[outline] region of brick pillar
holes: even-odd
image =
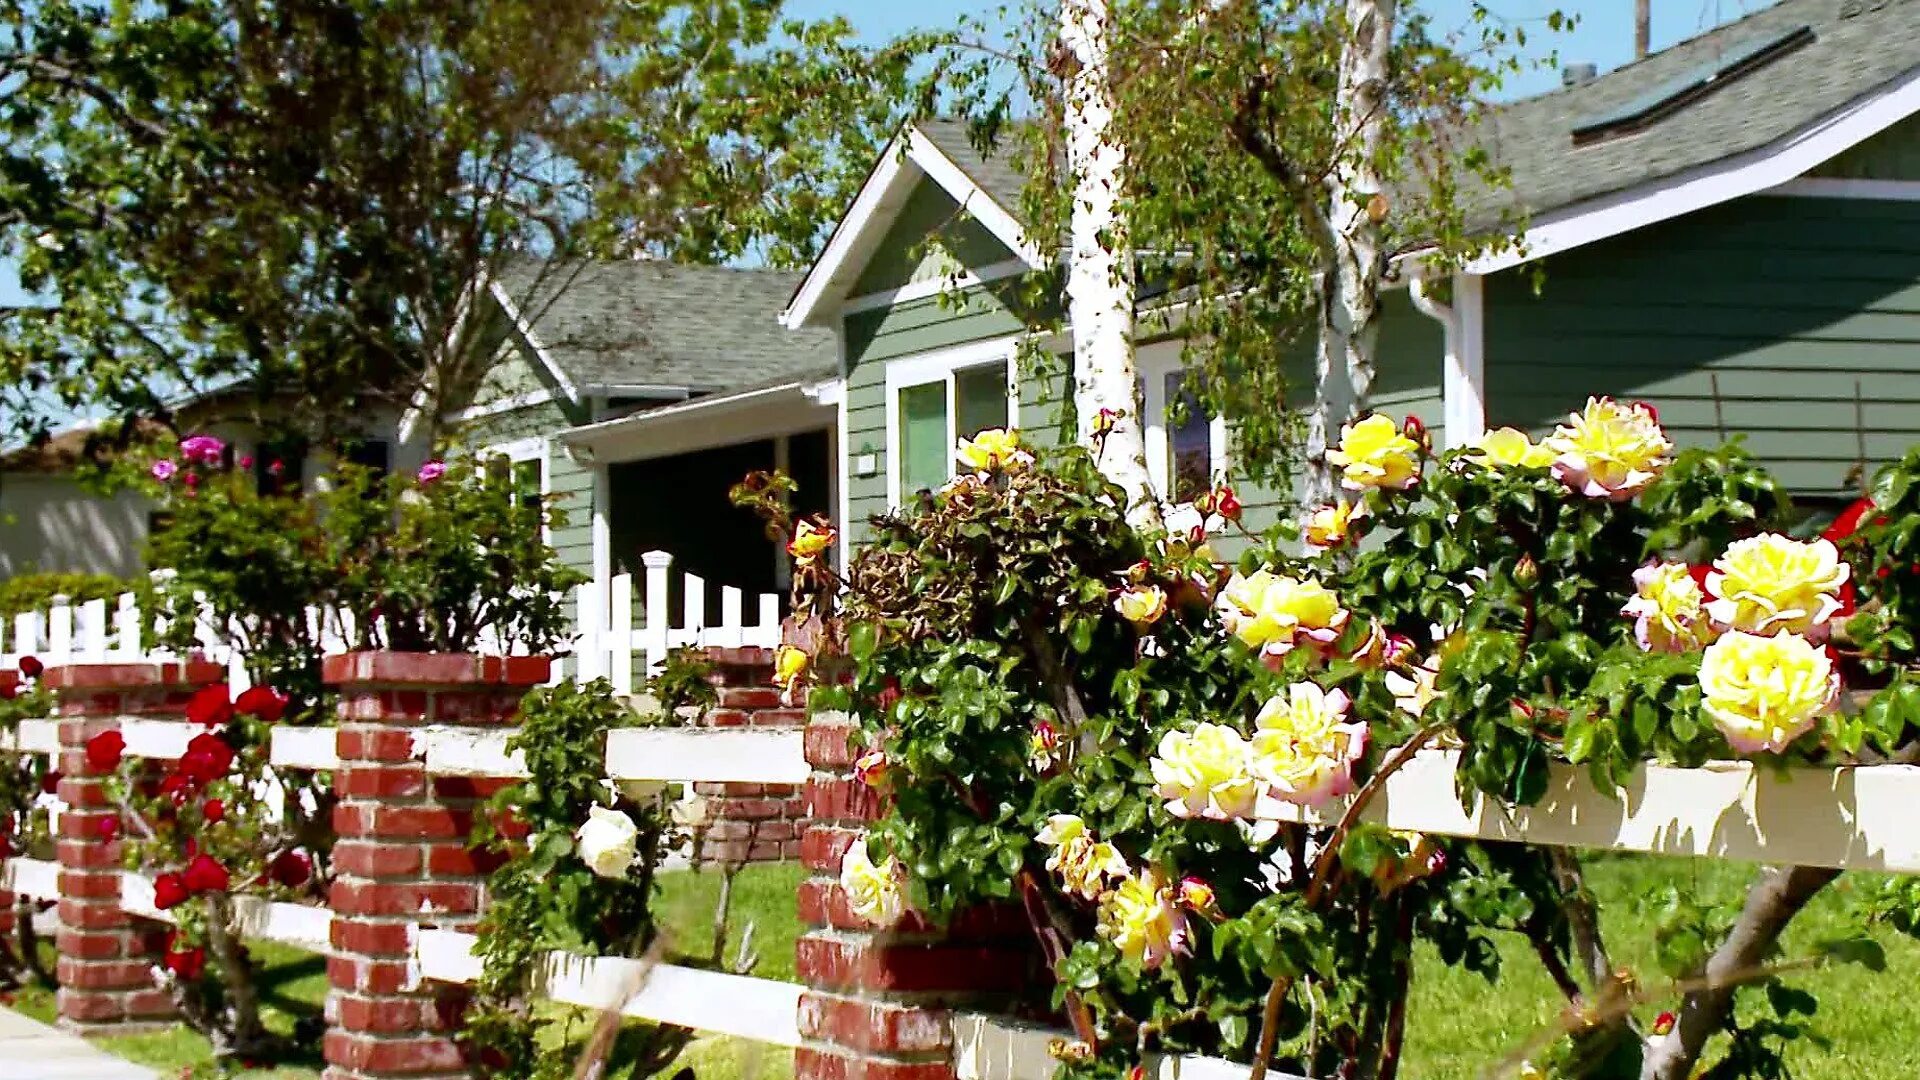
[[[103,837],[101,821],[120,817],[106,794],[105,772],[93,769],[84,748],[95,735],[117,730],[122,714],[181,719],[195,690],[220,681],[225,673],[219,665],[191,660],[183,663],[81,664],[49,668],[43,675],[44,685],[56,693],[60,742],[58,794],[67,806],[59,815],[57,858],[59,864],[58,1015],[62,1027],[81,1030],[127,1030],[169,1024],[175,1010],[167,993],[157,987],[150,971],[163,947],[165,927],[135,920],[120,908],[121,844]]]
[[[707,822],[700,851],[702,863],[713,864],[778,861],[799,858],[799,832],[804,814],[803,791],[797,784],[694,783],[694,792],[704,798]],[[705,720],[714,727],[802,727],[806,712],[785,703],[773,677],[774,650],[757,647],[727,648],[712,647],[704,651],[714,666],[710,679],[718,692],[718,703]]]
[[[484,878],[495,865],[467,845],[479,804],[509,781],[427,776],[413,741],[424,724],[491,726],[513,724],[524,693],[547,680],[551,664],[545,657],[481,657],[468,655],[359,652],[326,658],[324,679],[340,689],[334,828],[330,986],[327,1013],[331,1025],[324,1044],[327,1080],[465,1076],[461,1055],[453,1041],[465,993],[450,987],[414,986],[409,976],[410,926],[471,930],[481,909]]]
[[[797,977],[810,988],[800,1002],[798,1022],[805,1045],[795,1051],[795,1080],[953,1080],[950,1006],[959,1004],[995,1012],[1023,993],[1043,1000],[1048,984],[1027,925],[1017,909],[1003,906],[963,914],[941,929],[910,915],[899,927],[878,932],[853,915],[838,881],[841,857],[881,809],[877,793],[851,775],[850,723],[840,714],[820,713],[807,721],[805,751],[814,771],[805,788],[808,810],[801,845],[803,863],[813,872],[799,892],[799,916],[808,929],[797,942]]]

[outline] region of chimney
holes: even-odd
[[[1566,65],[1562,71],[1562,87],[1570,88],[1592,81],[1597,78],[1598,73],[1597,64],[1590,62],[1573,62]]]
[[[1640,59],[1647,57],[1650,51],[1650,0],[1635,0],[1635,58]]]

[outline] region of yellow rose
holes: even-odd
[[[1786,630],[1823,639],[1830,629],[1830,619],[1842,606],[1839,596],[1851,572],[1832,542],[1823,538],[1803,543],[1772,532],[1737,541],[1715,562],[1705,584],[1715,598],[1706,604],[1706,611],[1719,626],[1756,633]]]
[[[1633,574],[1637,594],[1622,608],[1622,614],[1635,618],[1635,638],[1643,650],[1654,652],[1684,652],[1699,648],[1713,640],[1718,633],[1708,622],[1704,593],[1686,563],[1670,562],[1648,564]]]
[[[1546,468],[1554,461],[1554,452],[1543,444],[1535,444],[1524,431],[1509,427],[1504,427],[1490,431],[1483,435],[1474,448],[1477,457],[1494,468]]]
[[[1400,426],[1383,414],[1375,413],[1343,426],[1338,449],[1327,451],[1326,460],[1343,471],[1343,486],[1354,491],[1373,488],[1406,489],[1419,479],[1419,444],[1404,434]]]
[[[788,545],[788,553],[801,565],[811,565],[831,549],[836,539],[836,531],[831,524],[818,520],[803,519],[795,523],[794,533]]]
[[[1421,717],[1428,706],[1438,697],[1437,680],[1439,661],[1437,657],[1412,668],[1408,672],[1390,671],[1384,677],[1385,685],[1393,696],[1397,707],[1415,718]]]
[[[1323,646],[1337,639],[1349,616],[1335,596],[1317,581],[1276,575],[1262,569],[1247,577],[1235,572],[1222,591],[1217,605],[1225,628],[1250,647],[1269,653],[1286,653],[1303,637]]]
[[[967,468],[979,472],[1010,471],[1032,462],[1032,456],[1021,449],[1017,433],[998,428],[982,430],[971,439],[959,439],[956,458]]]
[[[1098,933],[1109,941],[1127,958],[1149,969],[1157,968],[1175,953],[1186,951],[1188,933],[1185,916],[1178,908],[1174,892],[1159,869],[1148,867],[1127,880],[1105,898],[1099,913]]]
[[[877,789],[885,789],[889,782],[889,763],[883,750],[873,749],[862,753],[853,763],[853,774],[856,779],[870,787]]]
[[[1606,397],[1591,397],[1582,411],[1570,415],[1542,444],[1553,456],[1552,468],[1555,476],[1571,488],[1590,497],[1619,501],[1632,497],[1654,480],[1670,461],[1673,448],[1650,407],[1640,403],[1623,404]]]
[[[1704,650],[1699,675],[1704,708],[1733,748],[1742,753],[1779,752],[1815,726],[1837,697],[1839,681],[1829,654],[1806,638],[1783,630],[1769,637],[1731,630]]]
[[[1046,863],[1047,870],[1059,875],[1068,892],[1094,901],[1107,891],[1107,881],[1126,879],[1131,871],[1124,856],[1110,843],[1095,840],[1082,819],[1073,815],[1052,815],[1036,836],[1037,843],[1053,849]]]
[[[1160,586],[1131,587],[1120,593],[1115,602],[1116,611],[1142,633],[1165,615],[1167,608],[1167,595]]]
[[[1269,786],[1269,793],[1281,801],[1314,807],[1353,790],[1353,764],[1363,755],[1368,741],[1365,723],[1348,723],[1351,702],[1344,690],[1326,690],[1310,681],[1291,685],[1286,693],[1267,700],[1257,716],[1255,733],[1251,742],[1251,774]]]
[[[1339,502],[1314,511],[1307,520],[1304,534],[1305,546],[1310,553],[1342,546],[1355,536],[1354,526],[1369,514],[1364,505],[1356,502]]]
[[[889,856],[878,866],[872,862],[863,837],[851,844],[842,860],[840,883],[847,896],[850,908],[857,917],[877,927],[890,927],[898,923],[906,911],[904,897],[900,884],[900,867],[896,858]]]
[[[783,644],[776,649],[774,678],[777,685],[790,694],[801,680],[805,678],[811,668],[811,657],[806,651],[791,645]]]
[[[1150,766],[1155,782],[1155,795],[1167,800],[1166,809],[1174,817],[1229,821],[1243,820],[1253,815],[1257,785],[1248,771],[1248,743],[1238,731],[1222,724],[1200,723],[1190,731],[1170,731],[1164,734]]]

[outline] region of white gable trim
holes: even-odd
[[[1023,258],[1016,258],[921,281],[912,282],[895,288],[850,298],[841,305],[841,313],[848,314],[890,307],[911,301],[940,295],[952,290],[968,288],[1027,272],[1033,267]]]
[[[1038,269],[1048,264],[1039,249],[1028,242],[1013,215],[997,203],[921,132],[911,128],[889,145],[780,318],[788,329],[820,324],[840,309],[830,306],[852,288],[850,279],[857,274],[875,232],[890,224],[915,184],[924,177],[933,181],[1020,258],[1024,267]]]
[[[568,378],[546,349],[533,334],[531,326],[500,282],[494,279],[489,284],[489,290],[517,329],[520,335],[569,400],[577,404],[580,400],[579,390]]]
[[[1873,94],[1857,100],[1770,145],[1700,166],[1669,177],[1542,215],[1528,226],[1522,248],[1484,257],[1465,267],[1470,274],[1487,274],[1786,184],[1826,161],[1920,111],[1920,69],[1914,69]]]

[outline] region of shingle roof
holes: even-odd
[[[1487,220],[1498,206],[1516,204],[1537,214],[1656,180],[1771,144],[1920,67],[1920,0],[1785,0],[1576,86],[1513,102],[1490,111],[1483,140],[1497,161],[1512,169],[1512,188],[1484,197],[1475,217]],[[1714,85],[1637,131],[1574,145],[1573,129],[1636,104],[1653,92],[1804,25],[1812,29],[1813,39]],[[1018,214],[1023,177],[1016,167],[1012,139],[989,157],[975,149],[962,121],[921,121],[919,128],[1005,209]]]
[[[789,271],[675,264],[661,261],[625,260],[548,264],[522,261],[499,274],[500,282],[532,324],[532,335],[575,386],[681,386],[700,392],[727,390],[791,379],[829,377],[838,369],[832,332],[821,330],[787,330],[777,317],[801,275]]]
[[[1589,82],[1509,104],[1492,112],[1486,142],[1497,160],[1511,168],[1513,188],[1487,204],[1514,203],[1538,213],[1623,190],[1767,146],[1920,67],[1920,1],[1899,0],[1878,4],[1853,0],[1784,0],[1777,4],[1605,74]],[[1812,40],[1714,84],[1640,130],[1574,145],[1573,130],[1592,120],[1628,110],[1647,96],[1803,26],[1812,28]]]

